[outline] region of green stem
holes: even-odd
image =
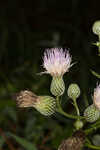
[[[100,41],[100,35],[98,35],[99,43]]]
[[[98,54],[100,57],[100,35],[98,35],[98,39],[99,39],[98,43],[97,47],[98,45],[98,50],[99,54]]]
[[[84,119],[84,117],[80,116],[75,116],[67,113],[63,111],[62,107],[61,106],[59,101],[59,97],[56,98],[57,104],[57,110],[55,110],[64,116],[68,118],[75,119]]]
[[[87,143],[91,145],[91,142],[86,136],[85,142],[86,140],[86,144]]]
[[[100,147],[98,146],[96,146],[86,143],[85,146],[92,149],[99,150],[100,150]]]
[[[99,54],[98,54],[100,57],[100,46],[98,46],[98,50]]]
[[[85,134],[87,135],[93,131],[98,129],[99,127],[100,129],[100,121],[97,122],[90,127],[90,128],[85,130]]]
[[[76,99],[73,100],[74,104],[74,105],[76,109],[77,115],[80,116],[80,112],[77,104]]]
[[[86,107],[90,106],[89,105],[89,103],[86,95],[84,93],[83,95],[85,106]]]

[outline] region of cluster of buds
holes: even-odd
[[[70,70],[68,69],[74,64],[71,64],[72,58],[70,55],[69,51],[65,49],[64,51],[62,48],[52,48],[50,49],[46,49],[44,53],[43,62],[43,68],[46,70],[42,73],[46,73],[51,75],[52,76],[52,80],[50,88],[52,95],[58,97],[64,94],[65,88],[65,84],[63,79],[63,75]],[[25,90],[26,91],[21,91],[17,97],[17,99],[16,100],[19,107],[33,107],[37,110],[42,114],[46,116],[49,116],[55,113],[57,104],[56,99],[50,96],[38,96],[33,93],[33,92]],[[100,94],[100,85],[94,90],[93,101],[93,105],[90,106],[84,111],[84,115],[87,121],[89,122],[93,122],[97,120],[100,116]],[[76,109],[78,117],[80,114],[76,100],[80,95],[80,89],[78,85],[76,84],[71,84],[69,87],[67,92],[70,99],[71,98],[73,101],[73,103]],[[100,28],[99,23],[100,25],[100,21],[98,22],[96,22],[93,26],[93,31],[94,33],[99,35],[100,33]],[[76,123],[76,127],[78,123],[78,125],[83,126],[79,121]],[[80,128],[79,126],[78,128]]]
[[[27,90],[23,91],[20,92],[17,96],[16,100],[18,107],[22,108],[25,107],[33,107],[44,116],[49,116],[55,113],[57,109],[57,106],[59,106],[59,102],[57,101],[58,97],[64,94],[65,90],[65,84],[63,79],[63,75],[67,72],[69,72],[69,68],[74,64],[70,63],[72,62],[72,58],[68,50],[64,50],[61,48],[53,48],[49,49],[46,49],[44,53],[43,62],[43,67],[45,70],[42,74],[44,73],[49,74],[52,76],[52,82],[51,80],[50,90],[52,94],[55,97],[47,96],[38,96],[36,95],[32,92]],[[85,139],[85,135],[83,131],[81,130],[83,126],[83,122],[80,119],[80,112],[77,103],[77,99],[80,95],[80,89],[78,85],[74,83],[74,84],[69,85],[69,87],[67,91],[68,97],[74,101],[72,103],[76,109],[77,113],[77,120],[74,125],[74,126],[78,131],[73,134],[73,136],[62,142],[58,149],[59,150],[80,150],[83,146]],[[100,118],[100,84],[94,89],[93,100],[93,104],[87,107],[84,112],[84,116],[87,122],[93,123],[94,122]],[[96,43],[99,49],[99,53],[100,51],[100,21],[96,21],[98,22],[95,22],[92,29],[95,34],[98,35],[99,38],[99,42]],[[65,114],[65,111],[64,113],[61,107],[60,109],[63,113],[61,114]]]
[[[98,85],[97,86],[94,90],[93,99],[93,104],[87,107],[84,112],[85,119],[89,122],[92,123],[99,119],[100,117],[100,84]],[[100,20],[99,20],[95,22],[94,23],[92,29],[93,33],[97,35],[99,40],[95,45],[98,46],[99,56],[100,54]]]
[[[50,90],[53,95],[57,97],[62,95],[64,93],[65,89],[65,85],[63,80],[63,76],[67,71],[68,73],[70,66],[71,68],[71,57],[68,50],[64,50],[61,48],[50,48],[52,49],[48,49],[44,52],[43,63],[43,67],[44,67],[46,71],[42,73],[47,73],[51,75],[52,76],[52,80]],[[55,113],[56,109],[56,102],[55,98],[48,96],[38,96],[33,93],[33,92],[25,90],[26,91],[22,91],[18,94],[16,99],[18,107],[33,107],[42,114],[46,116],[49,116]]]

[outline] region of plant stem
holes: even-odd
[[[59,97],[56,98],[57,104],[57,110],[55,110],[64,116],[68,118],[75,119],[84,119],[84,117],[80,116],[75,116],[67,113],[63,111],[62,107],[61,106],[59,101]]]
[[[100,121],[97,122],[90,127],[90,128],[85,130],[85,134],[87,135],[93,131],[94,130],[98,130],[96,129],[100,128]]]
[[[89,104],[86,94],[85,96],[85,92],[83,95],[85,106],[86,107],[90,106],[89,105]]]
[[[98,46],[98,50],[99,54],[98,54],[100,57],[100,35],[98,35],[98,40],[99,38],[98,44],[99,42]]]
[[[85,146],[92,149],[99,150],[100,150],[100,147],[98,146],[96,146],[86,143]]]
[[[80,116],[80,112],[75,98],[73,101],[74,102],[74,106],[76,109],[77,115]]]

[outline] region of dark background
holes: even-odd
[[[90,69],[100,73],[100,59],[98,55],[97,47],[91,44],[98,40],[97,36],[92,33],[92,26],[95,21],[100,19],[100,0],[61,0],[30,0],[26,1],[18,0],[10,0],[6,1],[0,1],[0,136],[0,144],[1,150],[21,150],[25,149],[28,150],[32,150],[23,145],[20,140],[16,142],[16,137],[11,137],[11,133],[16,136],[21,137],[32,144],[36,146],[38,150],[56,150],[63,139],[71,135],[73,128],[73,121],[56,114],[53,117],[47,118],[43,116],[33,109],[23,109],[21,110],[17,108],[13,96],[16,92],[20,92],[21,90],[28,89],[39,95],[45,95],[50,94],[49,87],[50,87],[51,77],[48,75],[36,75],[44,70],[41,66],[43,61],[42,58],[45,48],[56,47],[61,47],[69,49],[72,56],[73,62],[77,62],[64,77],[66,86],[66,91],[63,97],[63,103],[65,111],[72,113],[74,109],[70,103],[66,104],[67,94],[67,89],[69,84],[73,82],[78,83],[81,89],[81,96],[78,101],[82,113],[85,107],[84,97],[88,97],[90,105],[92,103],[91,96],[95,87],[97,82],[99,82],[97,78],[91,74]]]

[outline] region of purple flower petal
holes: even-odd
[[[72,60],[70,55],[69,52],[70,51],[64,50],[61,48],[52,48],[50,49],[46,49],[44,53],[43,63],[43,67],[45,68],[47,73],[51,74],[53,76],[61,76],[66,72],[68,72],[70,67],[71,67],[71,60]]]

